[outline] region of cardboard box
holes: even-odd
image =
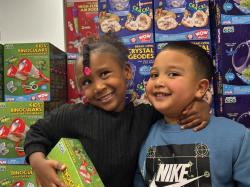
[[[0,141],[1,139],[0,146],[0,164],[25,164],[25,155],[23,146],[26,133],[31,125],[35,123],[39,119],[44,117],[44,102],[0,102]]]
[[[0,165],[0,186],[3,187],[37,187],[39,186],[36,179],[35,175],[32,169],[29,165]]]
[[[119,36],[124,43],[127,44],[154,43],[153,32],[153,4],[152,0],[139,0],[141,1],[133,0],[98,0],[99,24],[99,28],[100,34],[111,32],[115,32],[117,36]]]
[[[5,101],[36,101],[34,100],[43,101],[66,101],[67,97],[67,92],[64,91],[67,89],[66,80],[66,54],[62,51],[49,43],[21,43],[17,44],[4,44],[4,97]]]
[[[154,0],[154,22],[155,42],[175,41],[186,40],[210,40],[209,13],[209,0],[174,0],[176,1],[168,0],[170,1]]]
[[[88,156],[84,150],[80,141],[75,139],[72,139],[62,138],[51,151],[48,155],[48,159],[57,160],[66,165],[67,167],[63,172],[59,172],[58,174],[60,178],[67,186],[74,187],[89,187],[87,186],[96,187],[104,187],[104,186],[94,166]]]
[[[3,101],[3,89],[4,85],[3,72],[3,62],[4,50],[3,45],[0,44],[0,101]]]
[[[80,47],[86,37],[92,37],[97,38],[99,37],[98,26],[98,1],[96,0],[80,0],[74,1],[70,0],[66,0],[66,8],[65,12],[66,18],[65,22],[66,40],[66,51],[72,53],[79,53],[81,48]]]

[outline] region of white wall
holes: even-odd
[[[53,44],[62,50],[65,51],[64,21],[63,0],[0,0],[0,44],[11,43],[16,43],[39,42],[49,42]]]

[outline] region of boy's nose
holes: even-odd
[[[165,85],[165,83],[163,79],[164,78],[158,77],[155,83],[155,87],[161,87]]]

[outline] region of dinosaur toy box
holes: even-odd
[[[58,160],[61,163],[66,165],[66,169],[63,171],[58,173],[58,174],[60,178],[67,186],[74,187],[104,187],[104,186],[94,166],[89,158],[87,154],[84,150],[80,141],[76,139],[61,138],[59,141],[47,156],[48,159]]]
[[[66,79],[66,54],[62,51],[56,47],[49,43],[18,43],[14,44],[4,44],[4,97],[5,101],[33,101],[37,100],[42,101],[52,101],[59,100],[66,101],[67,97],[67,92],[64,91],[67,90]]]
[[[44,102],[0,102],[0,164],[25,164],[25,155],[23,147],[25,137],[26,133],[29,129],[30,125],[34,124],[38,120],[44,117]]]

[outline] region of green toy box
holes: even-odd
[[[25,154],[23,149],[23,145],[26,133],[29,129],[30,125],[34,124],[37,120],[43,118],[44,114],[44,102],[0,102],[0,164],[25,164]]]
[[[94,166],[84,150],[79,140],[73,139],[62,138],[51,151],[48,156],[48,159],[57,160],[66,165],[67,167],[63,172],[59,172],[58,174],[60,178],[67,186],[74,187],[104,187],[104,186]]]
[[[58,100],[66,102],[67,98],[66,70],[67,66],[66,61],[66,53],[49,43],[18,43],[14,44],[5,44],[4,47],[4,101],[32,101],[36,100],[41,101],[58,101]]]
[[[3,87],[4,83],[3,76],[3,54],[4,50],[3,45],[0,44],[0,101],[3,101]]]
[[[29,165],[0,165],[0,186],[3,187],[35,187],[39,186],[37,183],[37,181],[34,173],[32,169]]]

